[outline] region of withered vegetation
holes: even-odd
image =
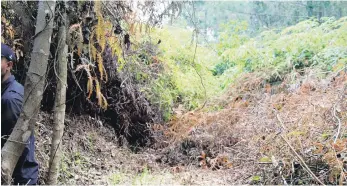
[[[161,183],[204,184],[347,184],[347,74],[344,62],[338,63],[342,66],[340,70],[326,72],[309,65],[283,72],[275,85],[264,73],[254,70],[240,74],[232,83],[228,84],[227,91],[221,96],[203,100],[204,106],[200,108],[188,109],[183,106],[182,95],[176,96],[172,104],[172,115],[166,122],[165,113],[160,103],[153,102],[143,91],[166,73],[167,65],[160,56],[159,42],[140,42],[136,39],[144,35],[150,36],[151,29],[160,24],[165,16],[174,16],[181,11],[182,2],[170,2],[161,13],[155,11],[156,2],[146,2],[141,9],[149,15],[148,21],[138,21],[127,1],[107,2],[97,1],[91,2],[69,1],[67,6],[69,21],[68,42],[69,48],[68,63],[67,117],[65,121],[65,130],[62,143],[64,155],[61,166],[60,184],[117,184],[133,182],[125,177],[147,174],[160,175],[165,174],[171,175]],[[9,1],[2,4],[2,40],[13,47],[19,60],[15,65],[14,73],[19,81],[23,84],[30,61],[29,56],[32,45],[37,2],[33,1]],[[43,179],[47,173],[52,129],[52,114],[57,79],[55,73],[57,42],[57,26],[55,24],[46,82],[46,87],[36,128],[37,148],[36,152],[40,165],[40,175]],[[123,171],[121,177],[114,177],[113,173]],[[193,59],[191,66],[198,72]],[[39,184],[45,184],[45,180],[41,179]],[[346,24],[342,18],[340,24]]]

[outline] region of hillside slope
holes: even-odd
[[[168,122],[149,124],[154,143],[136,153],[130,151],[124,140],[119,139],[114,130],[104,118],[97,117],[69,115],[65,122],[66,127],[63,139],[64,156],[61,167],[60,183],[67,184],[226,184],[347,184],[347,74],[346,70],[347,48],[347,18],[339,20],[327,19],[321,24],[314,20],[308,20],[276,33],[271,31],[262,33],[259,37],[248,40],[236,47],[227,49],[221,52],[222,61],[216,61],[205,47],[197,54],[202,55],[196,63],[191,63],[193,47],[184,47],[178,52],[173,49],[169,50],[172,46],[181,46],[178,40],[175,45],[166,44],[160,48],[168,51],[162,55],[158,54],[165,71],[158,72],[159,77],[153,76],[146,90],[150,101],[161,103],[160,107],[167,116]],[[37,154],[41,167],[41,178],[45,177],[48,165],[52,119],[49,114],[41,113],[41,120],[37,124]],[[206,99],[199,83],[201,78],[195,72],[199,72],[210,89],[207,93],[208,101],[204,108],[198,107],[201,100]],[[213,66],[220,68],[217,75],[213,75]],[[202,108],[196,110],[186,111],[193,108]],[[171,114],[171,108],[177,105]]]
[[[343,71],[337,74],[331,74],[328,79],[318,80],[310,75],[302,77],[303,83],[293,90],[285,89],[276,93],[266,88],[250,91],[234,90],[239,92],[238,96],[231,101],[221,110],[209,113],[199,112],[190,112],[179,117],[171,123],[170,127],[166,132],[171,140],[167,148],[164,148],[165,155],[162,160],[173,166],[182,164],[189,165],[194,165],[203,169],[219,170],[228,169],[228,177],[239,184],[257,183],[268,184],[283,184],[283,178],[290,184],[308,184],[317,183],[303,168],[304,164],[298,159],[301,157],[315,175],[320,176],[320,180],[327,184],[337,184],[347,181],[344,177],[340,177],[342,172],[346,173],[347,151],[347,102],[346,98],[347,92],[347,74]],[[251,87],[256,88],[257,82],[255,81]],[[241,84],[243,88],[247,89],[246,84]],[[157,142],[162,145],[163,138]]]
[[[103,121],[86,116],[66,118],[66,129],[63,141],[64,156],[62,164],[62,174],[60,178],[61,183],[68,184],[114,184],[119,183],[138,184],[142,183],[153,184],[247,184],[252,183],[275,184],[283,184],[283,179],[292,184],[305,184],[316,183],[302,167],[298,157],[291,151],[289,143],[312,170],[324,183],[335,184],[342,183],[339,176],[342,170],[346,171],[347,119],[347,101],[345,96],[347,92],[347,74],[342,71],[337,74],[331,74],[327,79],[321,80],[314,79],[314,75],[303,77],[303,83],[294,90],[275,93],[267,92],[266,88],[251,92],[236,88],[241,96],[229,102],[225,108],[218,111],[208,113],[202,112],[192,112],[179,116],[171,122],[171,127],[161,132],[166,135],[156,136],[157,142],[153,148],[145,149],[140,154],[134,154],[125,147],[118,147],[113,129],[103,125]],[[46,173],[48,165],[48,160],[50,125],[44,125],[40,123],[51,123],[50,115],[42,113],[42,121],[38,122],[37,139],[37,155],[41,164],[41,176]],[[333,143],[339,129],[339,134],[337,142]],[[273,165],[278,162],[277,168]],[[247,88],[243,83],[243,89]]]

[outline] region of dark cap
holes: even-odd
[[[11,48],[8,46],[2,43],[1,44],[1,57],[5,57],[7,60],[15,62],[14,61],[16,60],[15,55]]]

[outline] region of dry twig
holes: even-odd
[[[338,123],[338,128],[337,133],[334,140],[334,143],[336,143],[336,142],[339,137],[341,129],[341,122],[340,118],[336,115],[336,106],[338,102],[338,101],[334,104],[333,113],[334,117],[337,119]],[[343,93],[345,92],[347,86],[344,86],[344,90],[343,88],[341,97],[343,101],[344,95]]]
[[[334,140],[334,142],[335,144],[338,138],[339,138],[341,127],[341,122],[340,118],[336,115],[336,106],[338,102],[336,102],[333,109],[333,114],[336,119],[337,119],[338,123],[338,128],[337,133]]]

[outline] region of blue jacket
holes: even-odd
[[[3,147],[7,139],[11,133],[22,110],[23,100],[24,94],[24,90],[23,86],[16,81],[14,76],[12,74],[6,81],[1,84],[1,137],[2,135],[1,143],[1,147]],[[34,146],[35,139],[33,133],[32,133],[22,155],[19,160],[13,173],[14,185],[30,184],[29,185],[37,184],[38,176],[38,164],[35,159],[35,144]]]

